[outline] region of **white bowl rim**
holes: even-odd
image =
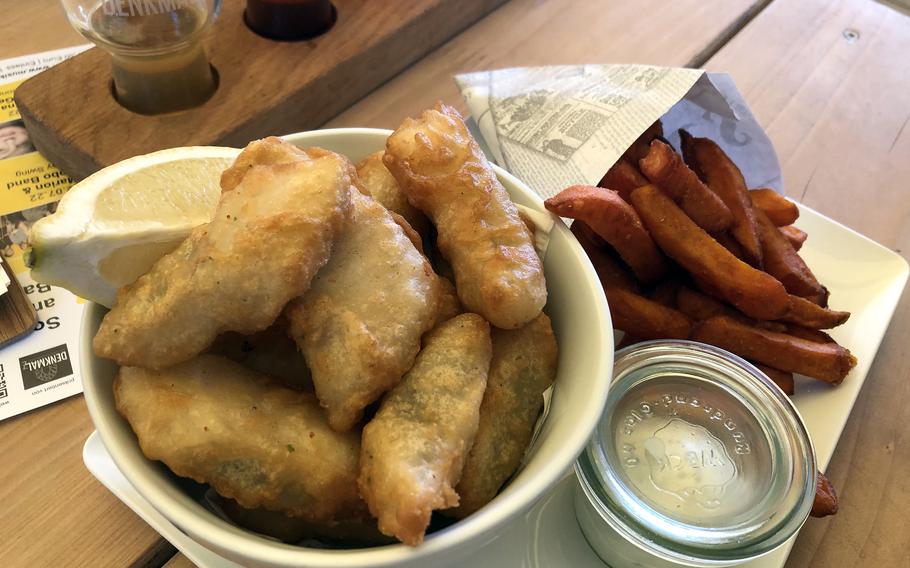
[[[397,543],[378,547],[358,549],[314,549],[273,541],[223,521],[214,524],[211,519],[196,514],[168,495],[150,494],[146,464],[134,464],[112,441],[105,428],[97,428],[104,415],[93,393],[94,383],[86,380],[86,402],[93,421],[114,462],[130,482],[149,503],[182,530],[194,538],[201,538],[218,548],[229,550],[242,549],[242,554],[254,562],[288,566],[329,565],[339,568],[351,568],[365,566],[387,566],[424,560],[455,548],[461,543],[482,539],[484,534],[492,535],[496,529],[526,510],[546,493],[539,488],[550,488],[569,471],[598,423],[607,397],[613,365],[612,324],[605,296],[596,295],[600,309],[596,311],[599,333],[606,335],[611,348],[604,349],[595,374],[603,380],[592,382],[591,403],[574,416],[576,427],[549,458],[548,463],[533,480],[497,502],[495,507],[489,507],[446,528],[429,535],[421,545],[412,547]],[[380,136],[389,137],[391,130],[371,128],[338,128],[298,132],[280,137],[298,145],[312,137]],[[541,198],[519,179],[495,164],[491,164],[499,179],[512,185],[532,200],[539,211],[546,212]],[[90,341],[86,341],[91,311],[104,308],[90,302],[84,313],[80,333],[82,348],[81,366],[84,377],[89,358],[94,357]],[[574,236],[561,221],[556,221],[553,231],[564,232],[569,239],[569,245],[582,260],[582,268],[593,282],[599,281],[593,267]]]

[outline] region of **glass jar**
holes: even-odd
[[[808,432],[790,399],[758,369],[733,354],[711,346],[688,341],[664,340],[638,344],[617,352],[611,389],[601,422],[575,466],[578,482],[575,498],[576,515],[585,537],[602,559],[612,566],[683,566],[712,567],[736,565],[771,552],[792,537],[807,519],[814,499],[816,463]]]
[[[162,114],[194,108],[211,98],[217,89],[218,79],[204,50],[204,39],[220,11],[221,0],[171,0],[167,2],[126,2],[122,0],[61,0],[70,22],[76,30],[99,47],[111,54],[113,91],[118,102],[127,109],[140,114]]]
[[[337,16],[336,9],[329,0],[247,0],[244,17],[247,24],[254,32],[269,39],[285,41],[311,39],[328,31],[335,23]]]

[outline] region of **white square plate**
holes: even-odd
[[[818,278],[831,292],[829,304],[832,309],[849,311],[852,315],[845,324],[830,331],[831,335],[857,357],[857,365],[840,385],[832,386],[820,381],[798,377],[794,399],[812,437],[820,470],[827,467],[854,403],[864,382],[908,279],[908,263],[898,254],[805,206],[800,205],[800,217],[796,225],[810,235],[800,253]]]
[[[805,206],[799,204],[800,216],[795,225],[809,234],[800,253],[817,278],[830,292],[829,304],[832,309],[852,312],[846,324],[829,331],[831,336],[853,353],[857,360],[857,365],[839,386],[834,386],[798,375],[793,399],[808,429],[814,445],[819,469],[824,471],[829,463],[856,399],[868,373],[906,284],[910,267],[900,255]],[[779,549],[760,559],[743,565],[749,568],[783,567],[795,538]]]

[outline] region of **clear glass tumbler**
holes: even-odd
[[[217,77],[206,56],[203,44],[204,36],[220,11],[221,0],[61,0],[68,18],[76,30],[111,55],[114,93],[120,104],[136,113],[157,114],[183,110],[200,105],[213,95],[217,87]]]

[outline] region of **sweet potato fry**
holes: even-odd
[[[606,188],[616,191],[624,201],[629,201],[629,196],[633,190],[649,183],[639,170],[637,166],[624,158],[620,158],[607,172],[603,177],[598,184],[599,187]]]
[[[753,361],[752,364],[766,375],[787,395],[793,395],[795,391],[795,383],[793,373],[779,370]]]
[[[750,325],[754,325],[771,331],[786,332],[787,326],[779,322],[756,320],[744,315],[728,305],[710,296],[683,286],[678,290],[675,307],[695,321],[701,321],[719,315],[724,315]]]
[[[676,308],[678,290],[683,286],[678,278],[669,278],[660,282],[650,290],[647,296],[652,300],[660,304],[670,308]]]
[[[766,330],[779,333],[787,333],[787,325],[780,322],[760,320],[753,320],[752,323],[755,326]]]
[[[545,205],[548,210],[562,216],[585,221],[595,232],[614,247],[622,258],[632,269],[638,278],[644,282],[653,282],[665,274],[668,267],[665,259],[645,229],[634,209],[613,191],[592,186],[576,185],[565,189],[557,195],[546,200]]]
[[[623,288],[604,287],[614,327],[618,329],[644,339],[687,339],[691,329],[691,321],[682,313],[677,310],[662,305],[654,301]]]
[[[827,298],[826,290],[820,284],[806,264],[783,235],[761,210],[756,210],[755,217],[764,254],[764,268],[766,272],[779,280],[785,287],[789,293],[799,296],[817,298],[821,296]]]
[[[661,120],[657,120],[642,133],[630,146],[624,153],[622,158],[634,164],[638,164],[641,159],[649,152],[650,145],[654,140],[663,138],[663,128]]]
[[[727,230],[732,224],[731,212],[718,195],[705,186],[694,172],[687,167],[680,156],[668,145],[659,140],[653,140],[650,145],[650,149],[646,156],[639,161],[640,169],[649,180],[663,189],[686,213],[699,226],[709,233],[714,233]]]
[[[570,230],[576,237],[580,241],[585,240],[593,246],[600,247],[606,246],[608,244],[598,235],[583,221],[575,220],[571,226]]]
[[[830,292],[826,287],[822,285],[821,287],[821,291],[817,293],[804,296],[807,299],[817,304],[822,307],[828,307]]]
[[[829,310],[820,306],[807,299],[791,294],[788,312],[779,321],[793,323],[811,329],[829,329],[845,323],[850,316],[850,312]]]
[[[856,364],[856,359],[848,350],[837,344],[822,344],[748,325],[726,316],[717,316],[695,324],[693,329],[691,339],[720,347],[743,357],[781,370],[800,374],[834,384],[839,384]]]
[[[676,302],[677,308],[686,315],[696,321],[704,320],[719,315],[727,315],[733,317],[744,317],[732,308],[717,300],[687,287],[680,287],[677,293]]]
[[[664,252],[679,263],[695,277],[707,281],[726,300],[750,317],[772,320],[780,317],[786,313],[789,303],[788,297],[783,285],[772,277],[751,267],[734,256],[697,225],[668,197],[657,186],[649,185],[635,190],[632,194],[632,202],[652,236]]]
[[[608,249],[597,246],[586,236],[586,232],[581,223],[573,223],[571,230],[576,235],[597,273],[603,287],[610,287],[626,289],[636,293],[640,292],[639,285],[628,271],[611,253]]]
[[[817,483],[815,497],[810,514],[813,517],[823,517],[835,514],[838,510],[838,498],[833,485],[822,472],[817,472],[816,477]]]
[[[615,347],[616,350],[622,349],[629,346],[634,345],[643,341],[647,340],[629,333],[624,333],[620,341]]]
[[[738,242],[742,245],[748,261],[753,266],[762,266],[763,257],[761,244],[759,240],[754,211],[742,173],[721,148],[710,139],[694,137],[680,129],[681,143],[686,164],[695,171],[711,190],[719,196],[728,208],[732,216],[731,232]]]
[[[726,231],[721,233],[713,235],[716,240],[733,255],[737,258],[746,262],[747,262],[746,254],[743,248],[739,243],[729,232]]]
[[[798,219],[799,215],[799,211],[796,204],[774,190],[769,188],[751,189],[749,193],[753,206],[762,210],[775,225],[779,227],[790,225]]]
[[[783,226],[777,228],[788,240],[795,251],[799,251],[806,240],[808,236],[806,232],[792,225]]]
[[[792,324],[786,325],[785,333],[803,339],[819,343],[836,343],[836,341],[828,334],[822,331],[808,328]]]

